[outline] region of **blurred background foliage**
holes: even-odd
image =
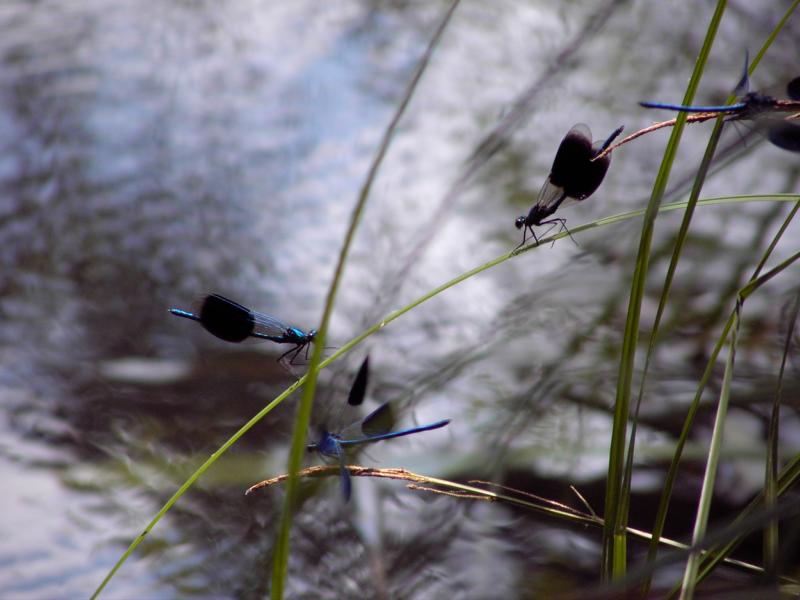
[[[0,591],[16,597],[76,597],[94,589],[128,543],[184,479],[237,428],[290,382],[272,344],[227,345],[165,311],[214,290],[309,329],[316,324],[357,189],[400,95],[446,4],[416,1],[178,2],[154,4],[10,0],[0,10],[0,261],[0,393],[5,534],[0,541]],[[372,192],[333,317],[330,345],[338,345],[431,288],[516,246],[520,237],[512,222],[532,205],[563,134],[580,121],[601,138],[623,123],[629,133],[660,117],[637,107],[639,99],[680,100],[714,3],[617,1],[556,3],[508,1],[462,2],[415,96]],[[443,432],[377,445],[359,461],[461,480],[481,477],[581,507],[567,485],[575,484],[595,510],[602,510],[612,407],[627,297],[640,224],[635,220],[593,230],[522,255],[449,291],[403,317],[322,375],[314,420],[341,424],[356,418],[342,407],[352,375],[367,349],[372,353],[372,402],[400,399],[407,423],[453,418]],[[288,593],[297,598],[521,598],[580,590],[598,580],[600,532],[575,528],[525,511],[408,491],[398,483],[357,479],[353,503],[342,507],[334,479],[311,485],[294,529]],[[293,407],[288,401],[257,426],[187,494],[110,584],[108,597],[251,597],[266,591],[281,488],[245,498],[242,491],[255,481],[284,471]],[[648,382],[633,481],[631,525],[649,530],[675,437],[733,299],[789,210],[789,204],[754,203],[699,209],[680,265]],[[768,284],[746,306],[713,519],[724,522],[763,486],[765,435],[787,325],[786,306],[798,292],[796,267]],[[721,159],[702,196],[797,191],[798,158],[729,127]],[[571,226],[645,205],[668,135],[663,130],[617,150],[603,186],[591,199],[560,211]],[[738,79],[744,49],[758,49],[789,3],[739,1],[729,4],[698,98],[706,104],[724,99]],[[691,528],[722,367],[721,363],[698,419],[679,479],[665,535],[686,540]],[[791,20],[752,79],[757,90],[796,77],[800,25]],[[680,216],[672,212],[659,217],[642,320],[645,335],[654,314]],[[788,459],[800,449],[798,358],[792,352],[785,376],[780,451]],[[674,169],[669,199],[685,198],[711,126],[689,126]],[[532,100],[491,156],[480,153],[480,144],[526,92]],[[727,590],[750,577],[722,568],[707,589]],[[796,251],[794,224],[775,253],[775,263]],[[760,561],[760,538],[755,535],[739,556]],[[656,577],[667,587],[680,578],[680,564]]]

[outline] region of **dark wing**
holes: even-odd
[[[800,100],[800,77],[796,77],[787,84],[787,93],[789,98],[793,100]]]
[[[596,152],[592,145],[592,133],[587,126],[582,123],[578,123],[567,134],[558,149],[550,177],[552,183],[563,188],[567,197],[582,200],[588,197],[596,190],[603,178],[608,167],[605,158],[592,162]]]
[[[552,165],[550,174],[540,190],[539,195],[529,217],[535,224],[553,214],[568,198],[581,199],[579,190],[576,191],[576,184],[583,177],[582,173],[590,163],[593,153],[591,142],[591,132],[585,124],[579,123],[572,127],[561,141]]]
[[[588,198],[598,189],[604,179],[610,165],[611,159],[610,153],[600,158],[595,159],[595,157],[605,151],[623,131],[624,126],[620,126],[604,141],[596,141],[591,148],[591,159],[581,167],[576,164],[574,181],[567,190],[569,196],[581,200]]]
[[[250,337],[258,337],[270,339],[279,338],[285,335],[290,326],[278,319],[267,314],[252,310],[238,303],[219,294],[214,293],[205,297],[202,301],[199,313],[199,319],[206,330],[223,340],[231,342],[241,342]]]
[[[768,125],[767,136],[771,143],[782,149],[793,152],[800,152],[800,125],[796,122],[784,120],[776,120]]]
[[[348,404],[355,406],[361,405],[365,396],[366,389],[368,381],[369,363],[369,355],[364,360],[355,378],[348,396]]]
[[[392,406],[390,402],[384,402],[378,408],[363,419],[361,426],[362,433],[366,436],[373,436],[388,433],[394,426],[396,419]]]
[[[199,311],[199,320],[205,329],[217,337],[226,341],[236,343],[242,341],[253,334],[255,327],[254,314],[247,308],[219,294],[210,294],[203,299]]]
[[[555,186],[564,188],[568,190],[575,175],[575,171],[583,168],[588,160],[592,159],[592,141],[591,132],[586,124],[580,123],[573,126],[561,141],[552,165],[549,180]],[[567,194],[572,197],[578,197],[571,194]]]

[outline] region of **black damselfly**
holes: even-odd
[[[294,344],[292,348],[279,357],[278,362],[291,355],[288,364],[292,364],[304,347],[307,353],[308,345],[315,340],[316,330],[305,331],[289,325],[274,317],[248,308],[219,294],[213,293],[206,296],[201,302],[197,313],[170,307],[169,312],[174,315],[199,322],[211,334],[225,341],[238,343],[250,338],[262,339],[281,344]]]
[[[565,219],[561,218],[547,219],[554,214],[566,199],[583,200],[595,192],[602,182],[609,167],[611,159],[610,153],[595,160],[595,158],[607,149],[624,128],[620,126],[603,142],[592,143],[591,131],[585,124],[577,124],[565,135],[559,146],[550,173],[539,194],[536,202],[527,214],[516,218],[515,225],[517,229],[523,229],[523,241],[517,248],[525,245],[528,231],[538,244],[539,240],[533,230],[534,226],[559,223],[566,230]]]

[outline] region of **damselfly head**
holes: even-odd
[[[340,450],[338,443],[339,436],[331,433],[324,427],[320,427],[316,442],[307,445],[306,448],[308,452],[316,452],[325,456],[337,456]]]

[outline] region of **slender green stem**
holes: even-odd
[[[635,410],[626,466],[626,483],[623,489],[623,494],[628,494],[630,480],[632,473],[636,426],[639,409],[643,398],[647,375],[658,332],[673,278],[694,210],[694,200],[698,197],[722,128],[723,120],[718,118],[708,146],[694,183],[689,202],[677,239],[665,281],[650,338]],[[663,493],[653,530],[654,537],[648,553],[648,561],[654,561],[658,550],[658,538],[661,534],[666,520],[666,512],[674,479],[674,473],[671,467]],[[788,20],[800,1],[796,0],[775,27],[750,64],[750,75],[754,72],[769,47]],[[756,277],[782,235],[782,230],[773,240],[755,273]],[[648,595],[650,579],[646,578],[643,586],[642,597]],[[683,445],[682,439],[678,444],[676,457],[680,456]],[[687,421],[688,425],[693,419],[695,409],[690,409],[691,416]],[[734,101],[733,94],[728,98],[728,102]],[[788,219],[784,224],[784,229],[788,224]],[[684,430],[688,435],[688,426]],[[627,502],[624,509],[627,513]]]
[[[730,400],[730,391],[734,368],[740,321],[741,301],[737,301],[735,310],[730,343],[710,445],[708,456],[693,534],[693,545],[697,546],[705,536],[710,512],[713,493],[723,440],[725,421]],[[690,553],[686,565],[681,592],[680,600],[693,600],[696,582],[700,555],[698,551]]]
[[[672,492],[677,475],[684,447],[688,440],[700,403],[701,398],[711,377],[719,355],[733,325],[735,315],[732,311],[710,355],[694,396],[687,412],[665,480],[656,515],[655,524],[653,530],[653,541],[650,546],[648,560],[652,562],[655,558],[657,550],[656,544],[664,528]],[[786,195],[787,200],[795,199],[795,205],[790,213],[766,250],[752,276],[750,282],[759,281],[760,272],[800,207],[800,203],[795,195]],[[647,589],[648,585],[646,580],[644,588]],[[739,296],[744,292],[740,289]]]
[[[179,488],[169,499],[135,539],[131,543],[92,594],[91,599],[97,599],[106,586],[147,535],[158,523],[174,505],[216,461],[246,433],[270,412],[304,383],[305,378],[303,377],[290,386],[269,403],[249,420],[212,454],[208,458]]]
[[[732,326],[734,316],[732,312],[716,344],[710,355],[693,400],[687,412],[665,480],[653,529],[654,542],[649,549],[648,560],[654,560],[657,550],[656,543],[663,530],[665,524],[671,496],[684,447],[688,439],[699,405],[701,397],[711,376],[719,354]],[[751,277],[750,282],[758,279],[761,271],[796,214],[800,208],[800,202],[795,195],[782,195],[786,201],[795,201],[795,205],[790,212],[766,249]],[[702,200],[700,204],[706,203]]]
[[[605,502],[606,521],[604,531],[603,558],[603,576],[616,579],[624,576],[626,567],[626,532],[627,516],[622,496],[624,481],[626,444],[632,382],[639,331],[641,308],[649,265],[650,252],[656,219],[686,120],[686,114],[680,114],[673,129],[646,209],[631,287],[620,361],[609,460]],[[698,87],[704,67],[726,6],[725,0],[719,0],[711,21],[682,103],[690,105]]]
[[[720,562],[726,559],[741,542],[746,533],[742,533],[719,548],[712,547],[703,559],[701,567],[698,573],[698,581],[701,581],[713,571]],[[778,476],[777,487],[777,492],[779,496],[794,488],[800,480],[800,456],[795,456],[781,471]],[[751,501],[748,505],[731,524],[731,527],[736,527],[755,513],[765,500],[765,494],[762,493]]]
[[[765,469],[765,484],[764,491],[765,505],[769,508],[776,504],[778,493],[778,450],[780,415],[785,367],[789,355],[796,324],[800,310],[800,293],[795,298],[788,320],[787,332],[778,377],[778,381],[774,399],[768,428],[767,455]],[[779,543],[778,519],[770,522],[764,531],[764,562],[765,568],[770,577],[774,578],[777,574]]]
[[[726,363],[709,451],[693,534],[693,546],[698,547],[705,535],[709,516],[724,433],[725,421],[730,400],[730,391],[736,352],[742,306],[745,300],[759,288],[800,259],[800,251],[765,274],[745,285],[737,297],[737,302],[733,312],[730,348]],[[691,552],[687,562],[681,587],[680,600],[692,600],[698,579],[700,560],[700,552]]]
[[[717,350],[727,338],[729,331],[733,331],[731,346],[731,352],[735,352],[736,330],[743,302],[757,290],[800,259],[799,251],[765,274],[753,279],[741,289],[737,295],[737,303],[726,328],[719,340]],[[715,452],[714,443],[721,443],[722,430],[716,427],[724,428],[724,416],[720,417],[718,409],[702,492],[695,524],[695,534],[706,526],[714,484],[714,478],[718,456],[712,458]],[[716,563],[733,550],[738,541],[727,544],[721,554],[712,556],[701,568],[700,555],[690,556],[680,590],[682,598],[691,598],[695,587],[711,570]],[[779,494],[787,489],[785,482],[796,480],[800,472],[796,467],[800,462],[796,462],[794,466],[787,466],[779,480]],[[755,509],[762,499],[756,499],[733,524],[742,520]],[[729,394],[729,386],[726,392],[725,381],[724,379],[720,400],[723,410],[727,409],[727,397],[722,394]],[[732,375],[733,357],[730,353],[726,365],[725,378]],[[698,546],[698,540],[693,543]],[[685,439],[682,433],[681,440]],[[714,364],[710,360],[709,365]]]
[[[719,117],[716,122],[693,184],[688,203],[678,232],[659,301],[649,340],[632,420],[630,439],[628,449],[622,496],[622,503],[624,507],[623,517],[627,517],[630,499],[630,485],[633,469],[638,418],[646,387],[647,377],[657,341],[661,321],[666,310],[671,287],[684,246],[688,236],[690,226],[702,188],[713,159],[723,128],[723,117]],[[648,561],[655,561],[658,543],[653,541],[648,554]],[[649,577],[645,579],[641,595],[646,598],[651,582]],[[661,529],[656,526],[654,539],[661,534]]]
[[[291,525],[299,493],[299,482],[297,474],[301,467],[317,381],[330,319],[351,246],[374,181],[398,126],[437,45],[460,0],[452,0],[418,64],[417,68],[391,121],[385,132],[361,189],[338,259],[334,276],[330,287],[303,391],[294,428],[288,468],[288,478],[280,523],[274,550],[272,574],[271,597],[275,600],[283,599],[288,567]]]

